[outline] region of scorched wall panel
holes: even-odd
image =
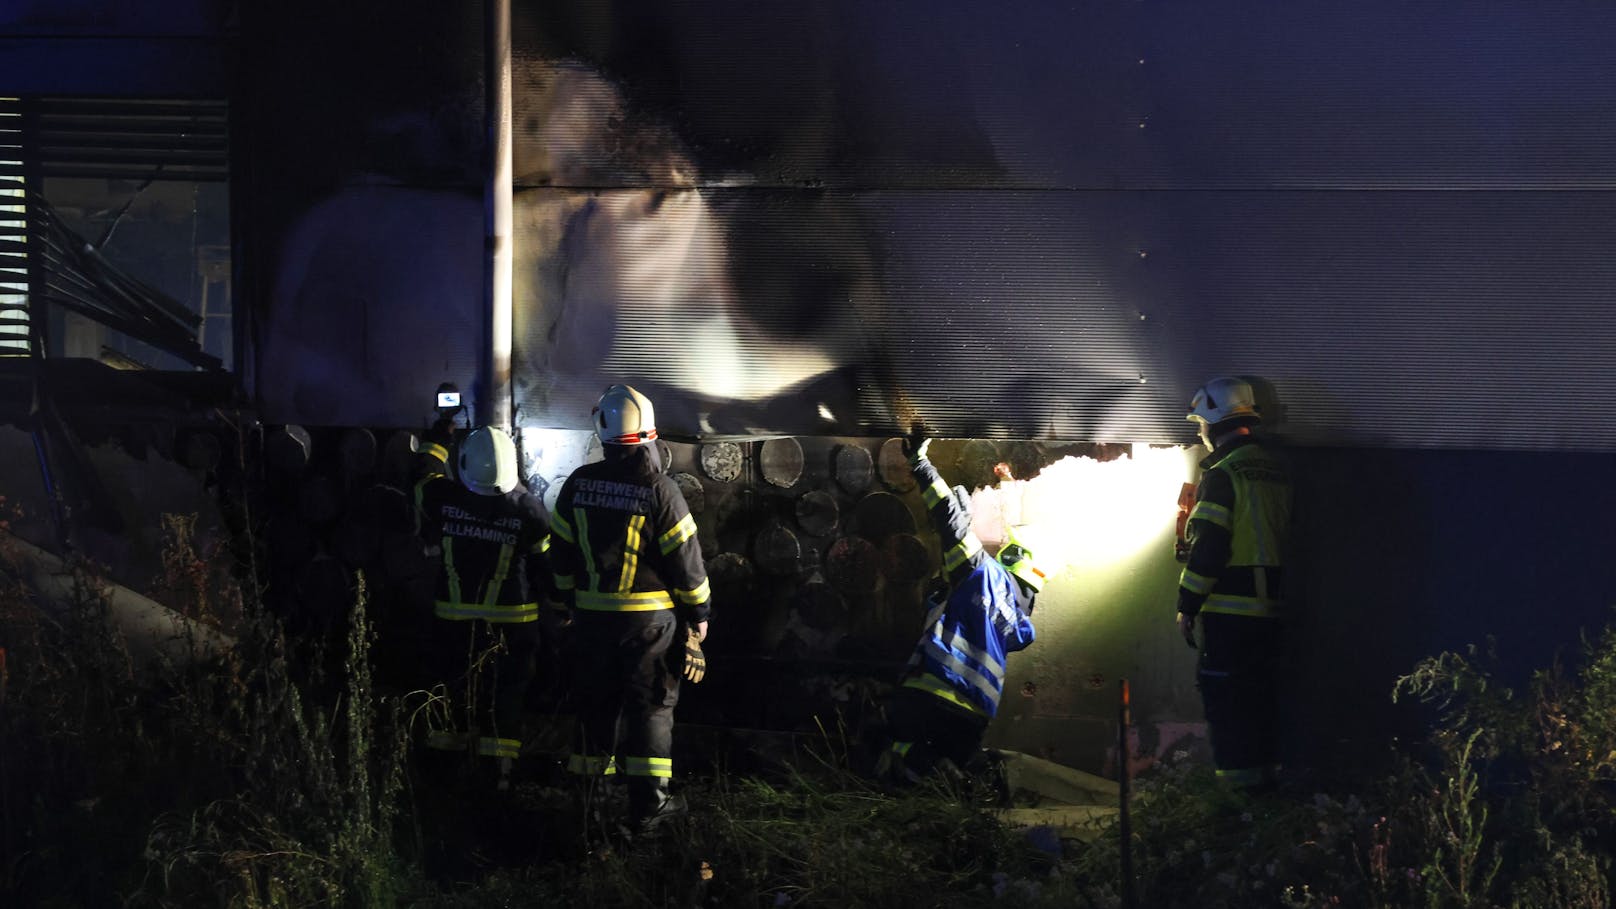
[[[709,2],[516,5],[516,403],[519,423],[579,428],[606,381],[639,381],[655,393],[673,436],[886,434],[919,417],[950,435],[1183,441],[1182,402],[1197,381],[1232,371],[1266,378],[1296,438],[1392,447],[1616,448],[1607,363],[1616,352],[1609,310],[1616,122],[1610,120],[1616,11],[1598,3],[1465,5],[1115,2],[1074,6]],[[259,298],[257,390],[271,418],[312,422],[414,423],[436,378],[470,383],[479,346],[481,107],[475,9],[425,20],[391,6],[378,42],[339,43],[346,57],[270,56],[280,119],[301,129],[268,142],[279,153],[322,142],[253,191],[274,198],[263,226],[270,291]],[[306,288],[307,236],[320,236],[324,287]],[[352,11],[324,16],[350,31],[371,20]],[[340,225],[310,224],[358,203]]]

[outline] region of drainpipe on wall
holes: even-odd
[[[479,387],[476,391],[475,416],[478,424],[511,429],[512,390],[511,385],[513,233],[512,150],[512,84],[510,0],[485,0],[485,122],[489,155],[485,188],[485,305],[484,348],[479,367]]]

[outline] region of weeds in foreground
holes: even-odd
[[[639,845],[581,836],[564,822],[569,793],[527,782],[488,831],[463,823],[449,846],[468,854],[488,852],[494,836],[528,840],[466,876],[429,884],[416,845],[398,835],[409,810],[407,727],[452,719],[443,696],[426,696],[410,716],[372,691],[369,610],[362,577],[335,663],[291,640],[244,595],[234,648],[215,658],[202,648],[150,671],[136,667],[108,615],[104,588],[90,566],[78,565],[70,604],[44,609],[13,571],[0,572],[0,642],[8,654],[0,679],[0,828],[5,849],[0,888],[7,905],[260,906],[810,906],[1121,906],[1120,841],[1114,828],[1086,846],[1047,829],[1017,830],[1003,823],[991,798],[941,785],[890,793],[847,771],[845,753],[760,775],[682,779],[693,812],[664,840]],[[1386,775],[1246,798],[1224,791],[1199,764],[1169,761],[1139,779],[1132,845],[1139,905],[1154,907],[1422,907],[1426,909],[1607,907],[1616,831],[1616,629],[1586,640],[1575,664],[1549,666],[1520,690],[1499,684],[1487,648],[1432,656],[1399,682],[1392,696],[1424,703],[1434,712],[1429,740]],[[197,560],[173,559],[200,616],[218,592],[201,582]]]
[[[492,873],[474,888],[424,898],[414,905],[446,909],[487,905],[651,907],[678,906],[973,907],[1017,903],[1029,907],[1078,905],[1076,883],[1065,876],[1055,838],[1040,842],[998,821],[995,804],[939,783],[900,793],[885,792],[853,774],[811,761],[806,767],[784,770],[774,777],[715,778],[686,785],[693,812],[665,837],[642,845],[597,840],[587,852],[563,852],[552,860]]]
[[[398,705],[373,699],[368,655],[372,636],[361,575],[347,635],[342,688],[330,704],[309,698],[311,687],[298,679],[280,626],[267,616],[252,616],[248,634],[210,679],[224,691],[210,693],[210,701],[225,708],[217,718],[214,759],[235,770],[219,797],[191,811],[164,813],[152,827],[143,853],[158,873],[135,895],[159,905],[190,906],[214,899],[231,906],[393,906],[402,895],[407,874],[392,842],[406,775]]]

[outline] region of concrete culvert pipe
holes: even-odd
[[[122,585],[102,580],[100,585],[105,592],[110,619],[124,639],[134,664],[144,667],[159,656],[178,664],[219,655],[236,645],[234,639],[213,626],[198,622]],[[62,612],[68,609],[79,595],[73,570],[62,558],[12,534],[0,532],[0,553],[37,597],[41,606],[48,611]]]

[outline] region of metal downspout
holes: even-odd
[[[485,188],[485,304],[484,349],[479,366],[479,387],[475,402],[475,417],[479,425],[511,429],[512,405],[511,365],[512,327],[513,226],[512,87],[510,0],[485,0],[485,120],[489,158]]]

